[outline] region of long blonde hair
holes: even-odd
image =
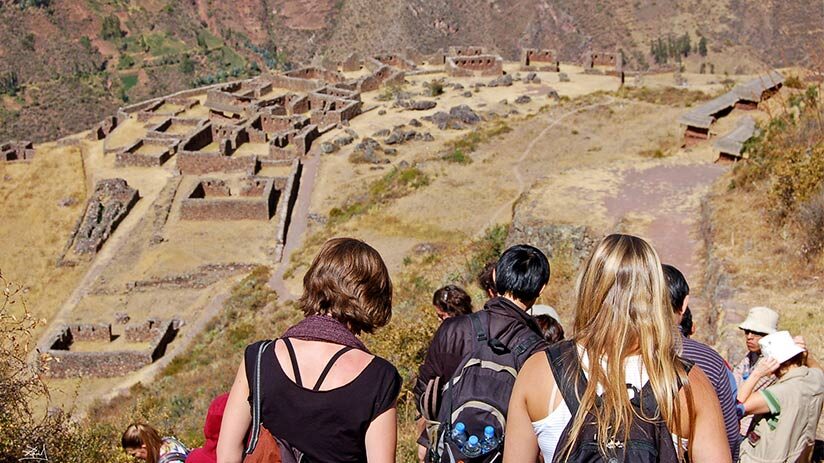
[[[579,276],[573,341],[582,346],[588,357],[589,380],[585,391],[577,391],[580,398],[580,406],[573,422],[566,451],[569,458],[589,412],[595,417],[599,447],[605,452],[608,441],[616,440],[626,443],[628,432],[634,419],[665,421],[669,429],[681,436],[681,414],[679,398],[679,383],[685,385],[690,413],[693,408],[685,370],[678,357],[681,347],[681,340],[676,331],[660,260],[652,246],[642,239],[631,235],[613,234],[603,239],[592,253]],[[627,392],[624,366],[626,358],[639,353],[648,374],[651,387],[660,410],[660,416],[639,416],[632,406]],[[596,407],[597,385],[603,387],[602,404]],[[679,457],[683,452],[678,444]]]

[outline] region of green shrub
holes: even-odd
[[[465,165],[469,164],[473,162],[471,157],[467,155],[459,148],[455,148],[455,149],[451,151],[444,155],[441,159],[446,160],[444,161]]]
[[[791,75],[786,78],[784,82],[784,86],[794,89],[803,89],[804,85],[798,75]]]
[[[122,53],[119,58],[117,68],[122,70],[131,68],[135,65],[135,61],[133,57],[126,53]]]
[[[113,40],[122,38],[125,35],[121,28],[120,19],[115,15],[110,15],[103,18],[101,26],[101,31],[100,36],[105,40]]]

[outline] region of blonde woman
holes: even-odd
[[[507,420],[504,462],[535,462],[540,451],[545,462],[576,461],[585,453],[600,454],[603,461],[683,461],[686,446],[692,463],[725,463],[731,460],[719,403],[710,383],[700,368],[683,363],[678,357],[679,343],[660,261],[655,251],[646,241],[634,236],[615,234],[604,238],[590,256],[579,277],[573,338],[531,357],[520,371],[512,394]],[[638,428],[655,429],[648,460],[640,457],[646,450],[635,441]],[[566,371],[549,364],[565,357],[556,354],[565,350],[569,367]]]

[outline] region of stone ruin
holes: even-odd
[[[448,46],[447,56],[457,57],[468,56],[475,56],[486,55],[491,54],[486,47],[476,46]]]
[[[197,183],[181,202],[180,212],[182,220],[257,220],[268,221],[272,216],[279,199],[281,190],[275,188],[274,178],[260,177],[249,177],[242,180],[242,184],[236,191],[232,191],[226,180],[205,178]]]
[[[31,161],[35,155],[35,150],[31,141],[11,141],[1,144],[0,145],[0,161],[4,162],[27,161]]]
[[[558,54],[556,50],[527,48],[521,50],[520,61],[522,71],[542,71],[557,72],[560,70],[559,65]]]
[[[40,349],[41,355],[40,365],[42,373],[46,376],[54,378],[93,377],[112,377],[121,376],[151,364],[163,356],[169,343],[174,339],[180,327],[180,320],[166,320],[150,319],[140,324],[126,323],[123,336],[124,342],[146,344],[145,348],[132,350],[106,350],[119,337],[112,334],[111,324],[102,323],[86,324],[63,324],[48,338]],[[81,342],[97,343],[97,349],[77,351],[71,349]]]
[[[147,137],[139,140],[132,145],[117,153],[115,163],[115,167],[125,167],[129,166],[146,167],[157,167],[162,165],[176,152],[179,140],[171,138],[151,138]]]
[[[503,60],[500,56],[494,55],[473,55],[469,56],[450,56],[446,58],[446,71],[449,76],[454,77],[493,76],[499,76],[503,75]]]
[[[407,70],[413,70],[417,67],[416,63],[410,60],[405,57],[398,54],[390,53],[381,53],[373,56],[374,59],[384,64],[398,69]]]
[[[608,52],[587,50],[582,56],[582,64],[585,73],[597,73],[602,72],[607,75],[613,75],[621,78],[622,84],[624,80],[623,61],[623,55],[619,52]]]
[[[117,227],[127,215],[139,198],[138,191],[130,187],[124,179],[115,178],[98,181],[92,194],[89,199],[84,213],[69,243],[69,247],[73,247],[75,254],[94,254],[98,252]]]
[[[103,140],[116,128],[118,124],[118,120],[116,116],[108,116],[95,126],[91,131],[89,135],[89,139],[94,140]]]

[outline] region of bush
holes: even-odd
[[[792,75],[787,77],[784,82],[784,86],[794,89],[803,89],[804,85],[798,75]]]
[[[19,78],[16,72],[12,71],[9,71],[4,73],[0,73],[0,94],[7,94],[12,96],[16,95],[20,88]]]
[[[121,29],[120,20],[116,15],[111,15],[104,18],[101,25],[101,37],[105,40],[112,40],[119,39],[123,37],[124,33]]]
[[[821,189],[817,194],[800,205],[798,215],[798,221],[801,230],[802,246],[802,253],[809,259],[816,257],[824,250],[824,189]]]
[[[118,69],[128,69],[133,67],[135,63],[134,57],[126,53],[120,55],[117,66]]]
[[[465,165],[473,162],[471,157],[467,155],[460,149],[456,148],[445,155],[440,159],[450,162]]]
[[[429,92],[429,96],[434,97],[444,94],[444,86],[442,80],[437,80],[432,80],[426,83],[425,85]]]

